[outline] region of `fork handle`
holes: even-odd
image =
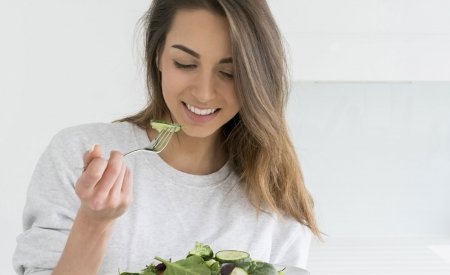
[[[123,157],[124,157],[135,152],[143,150],[141,149],[135,149],[137,150],[133,150],[124,154],[123,153]]]
[[[128,152],[122,155],[124,156],[124,157],[130,154],[141,151],[151,151],[150,149],[144,148],[138,148],[140,149],[136,149]]]

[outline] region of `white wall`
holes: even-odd
[[[294,79],[305,81],[319,80],[324,81],[442,81],[450,81],[450,12],[450,1],[446,0],[338,0],[269,0],[271,6],[289,45],[292,62],[292,72]]]
[[[37,160],[54,134],[64,127],[87,122],[110,121],[134,112],[145,104],[145,86],[141,73],[139,45],[134,33],[137,20],[149,6],[149,0],[121,1],[117,0],[99,1],[58,1],[54,0],[34,1],[0,0],[0,183],[0,219],[3,224],[0,230],[0,274],[12,274],[11,258],[15,245],[15,238],[21,231],[21,218],[27,186]]]
[[[448,166],[449,144],[448,84],[376,85],[323,84],[305,83],[297,86],[290,103],[289,118],[308,184],[315,197],[320,221],[325,232],[335,236],[354,235],[443,234],[449,230],[448,207],[444,200],[450,178]],[[134,36],[136,22],[149,5],[149,1],[109,1],[0,0],[0,151],[0,220],[5,224],[1,227],[0,268],[2,274],[12,273],[11,256],[15,246],[15,237],[21,230],[21,216],[27,186],[37,160],[52,136],[62,128],[86,122],[109,121],[136,111],[145,103],[145,87],[141,71],[139,44]],[[447,16],[443,12],[449,1],[429,1],[422,7],[423,1],[347,1],[269,1],[289,42],[295,80],[449,80],[449,56],[443,50],[448,32]],[[386,35],[401,45],[393,52],[385,51],[393,41],[381,42],[382,48],[372,47],[366,38],[384,31],[388,25],[399,27]],[[373,11],[387,13],[384,27],[378,30],[371,23]],[[429,60],[409,58],[417,50],[427,53]],[[408,226],[416,222],[413,209],[428,223],[417,222],[418,227]],[[394,214],[407,214],[397,220],[393,228]],[[431,38],[421,42],[420,35]],[[357,24],[352,22],[351,17],[358,17]],[[401,47],[408,42],[407,50]],[[422,18],[418,24],[414,18]],[[410,33],[414,39],[407,40]],[[434,210],[429,216],[427,210]]]
[[[450,194],[450,82],[434,83],[388,84],[384,83],[364,84],[338,84],[306,83],[294,83],[289,103],[288,116],[295,143],[304,171],[307,184],[315,199],[319,221],[323,231],[331,237],[450,237],[450,204],[448,199]]]

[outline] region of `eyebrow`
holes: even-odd
[[[183,45],[177,44],[173,45],[172,46],[172,47],[183,51],[189,54],[198,59],[200,58],[200,54],[189,48]],[[232,58],[230,57],[228,58],[224,58],[219,61],[219,64],[232,63]]]

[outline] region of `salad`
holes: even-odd
[[[164,130],[168,130],[175,133],[181,130],[181,125],[174,123],[167,122],[162,120],[151,120],[150,124],[152,128],[160,132]]]
[[[207,245],[196,241],[195,247],[189,252],[185,259],[181,259],[174,262],[158,257],[154,258],[160,263],[152,263],[139,273],[122,272],[118,275],[158,275],[162,274],[167,275],[243,275],[249,274],[254,275],[284,275],[283,270],[278,271],[272,264],[251,259],[249,252],[234,250],[221,250],[214,254],[213,250]]]

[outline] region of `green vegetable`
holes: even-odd
[[[209,259],[211,260],[206,261],[206,264],[209,266],[211,266],[217,263],[220,263],[218,262],[214,259]]]
[[[235,250],[223,250],[218,252],[217,251],[215,258],[221,263],[237,263],[245,261],[250,259],[250,257],[249,253],[243,251]]]
[[[256,267],[252,273],[252,275],[278,275],[278,271],[276,269],[272,264],[264,262],[256,261]]]
[[[188,256],[195,255],[202,257],[205,261],[206,261],[210,260],[213,256],[214,254],[210,246],[202,244],[203,243],[197,242],[196,241],[195,248],[190,251],[188,255]]]
[[[256,268],[257,266],[257,262],[255,261],[249,260],[245,260],[247,261],[243,261],[236,264],[239,267],[245,270],[247,273],[252,274]]]
[[[155,265],[153,263],[149,266],[148,266],[144,269],[143,269],[141,273],[123,272],[121,274],[119,270],[120,275],[158,275],[158,269],[156,269]]]
[[[163,270],[165,275],[218,275],[222,274],[237,275],[284,275],[283,269],[278,272],[274,266],[265,262],[252,260],[247,252],[236,250],[223,250],[216,253],[215,258],[213,258],[213,250],[207,245],[196,242],[195,247],[190,251],[185,259],[174,262],[157,257],[154,258],[162,263],[155,265],[153,262],[139,273],[124,272],[119,275],[159,275]]]
[[[143,271],[141,274],[144,275],[155,275],[159,274],[160,270],[158,270],[156,266],[153,263],[145,269]]]
[[[255,261],[251,260],[252,261],[243,261],[236,264],[237,266],[238,267],[244,270],[249,274],[266,275],[270,275],[275,274],[279,275],[279,274],[275,267],[269,263],[267,263],[259,261]]]
[[[206,262],[207,266],[211,269],[211,275],[219,275],[220,273],[220,269],[221,267],[219,262],[213,259],[211,259]]]
[[[174,262],[167,261],[159,257],[154,258],[162,262],[167,266],[164,272],[164,275],[209,275],[211,274],[211,270],[209,268],[206,264],[202,257],[194,255],[185,259]]]
[[[180,131],[181,127],[179,124],[174,124],[161,120],[151,120],[150,124],[152,128],[160,132],[165,129],[168,129],[175,133],[179,131]]]
[[[248,274],[244,269],[237,267],[236,266],[230,274],[231,275],[248,275]]]

